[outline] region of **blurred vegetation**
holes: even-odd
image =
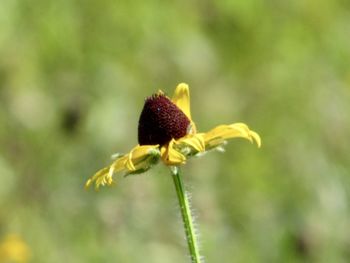
[[[227,147],[226,154],[212,153],[200,159],[193,159],[184,168],[185,180],[191,192],[202,241],[202,253],[208,262],[348,262],[350,255],[350,180],[349,176],[350,92],[350,2],[344,0],[248,1],[165,1],[59,0],[0,0],[0,239],[11,233],[21,236],[31,249],[31,262],[146,262],[186,262],[188,258],[174,190],[166,168],[159,166],[146,174],[119,180],[117,186],[96,192],[82,189],[86,179],[109,161],[110,153],[126,152],[137,143],[137,124],[144,98],[161,88],[170,95],[178,82],[186,82],[191,86],[192,113],[199,129],[205,131],[218,124],[242,121],[258,132],[264,141],[260,150],[244,141],[234,139]]]

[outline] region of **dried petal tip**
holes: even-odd
[[[186,135],[190,124],[190,121],[186,115],[167,97],[161,92],[157,92],[157,93],[146,99],[139,121],[138,132],[138,140],[140,145],[154,145],[158,144],[161,146],[167,144],[172,139],[178,139]]]

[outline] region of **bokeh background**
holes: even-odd
[[[187,188],[192,194],[192,204],[201,238],[202,254],[208,262],[344,262],[350,261],[350,156],[349,151],[350,117],[350,2],[343,0],[262,1],[258,0],[194,1],[38,0],[1,0],[0,7],[0,240],[5,240],[7,235],[17,234],[28,246],[31,255],[27,262],[144,262],[165,263],[188,262],[187,250],[173,185],[167,169],[160,165],[143,175],[117,179],[117,186],[96,191],[83,189],[84,183],[96,170],[109,163],[111,153],[129,151],[137,142],[137,125],[144,98],[161,88],[170,96],[178,82],[187,82],[191,87],[192,114],[200,131],[206,131],[218,124],[244,122],[261,135],[264,144],[260,150],[241,139],[232,140],[225,153],[213,152],[200,159],[192,159],[183,169]],[[11,262],[3,258],[1,262]]]

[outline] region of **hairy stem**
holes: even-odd
[[[200,258],[198,245],[197,240],[195,233],[194,224],[190,209],[190,206],[187,193],[185,191],[183,183],[180,174],[179,167],[173,167],[172,172],[173,181],[175,186],[178,200],[181,212],[183,222],[185,230],[186,238],[191,258],[192,263],[199,263],[201,262]]]

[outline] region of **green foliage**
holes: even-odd
[[[263,144],[261,149],[235,139],[227,145],[225,155],[214,152],[190,161],[183,171],[184,179],[192,193],[202,239],[202,253],[208,262],[251,262],[346,262],[349,257],[350,227],[349,133],[350,66],[349,5],[348,1],[258,1],[157,1],[1,0],[0,8],[0,239],[8,233],[19,233],[32,249],[32,262],[143,262],[146,255],[148,262],[186,262],[186,246],[182,239],[181,221],[176,212],[176,200],[169,172],[165,167],[159,167],[142,175],[119,179],[116,186],[96,192],[83,190],[84,182],[98,169],[109,163],[109,155],[115,152],[128,152],[137,142],[137,124],[144,98],[161,89],[171,94],[178,82],[187,82],[191,87],[192,115],[200,131],[206,131],[218,124],[243,121],[260,134]]]

